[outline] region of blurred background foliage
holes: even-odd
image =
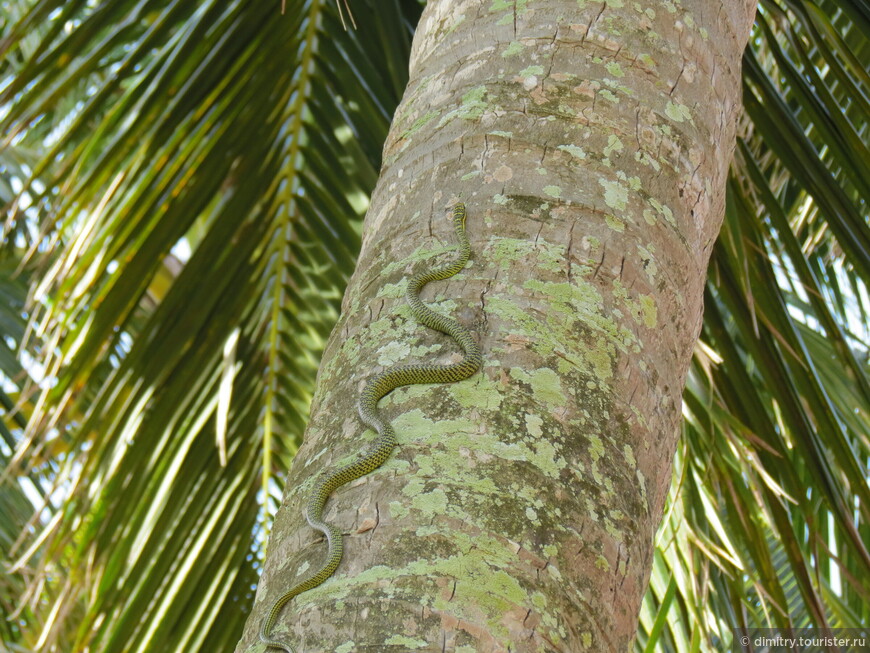
[[[353,0],[354,29],[345,31],[335,2],[313,0],[278,3],[163,0],[3,0],[0,4],[0,197],[5,225],[0,253],[0,565],[0,643],[10,651],[231,651],[252,602],[269,525],[306,422],[317,366],[359,248],[361,221],[378,174],[382,144],[405,85],[411,40],[422,6],[414,0]],[[726,221],[711,263],[704,324],[684,396],[684,429],[635,646],[638,651],[723,650],[734,626],[866,626],[870,623],[868,310],[870,162],[868,151],[870,9],[863,0],[763,0],[744,62],[744,114],[729,186]]]

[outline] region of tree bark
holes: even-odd
[[[274,600],[323,561],[326,545],[301,517],[308,492],[320,471],[351,461],[375,437],[358,422],[355,403],[365,380],[387,366],[415,361],[450,362],[460,356],[454,342],[415,324],[402,299],[405,279],[455,247],[448,210],[457,200],[466,202],[473,261],[462,274],[424,289],[423,300],[473,328],[485,354],[482,372],[461,383],[398,389],[380,403],[381,411],[393,421],[400,444],[384,467],[335,493],[325,515],[345,532],[346,556],[335,577],[287,604],[273,633],[300,653],[312,651],[628,651],[635,632],[679,430],[682,387],[702,317],[702,292],[708,258],[723,217],[725,188],[740,100],[740,63],[754,11],[755,0],[571,1],[429,1],[413,42],[410,81],[385,145],[383,169],[368,212],[359,263],[345,294],[342,314],[324,353],[306,437],[288,481],[284,505],[276,520],[257,600],[238,651],[257,645],[257,628]]]

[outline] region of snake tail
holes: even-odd
[[[459,203],[452,209],[452,221],[459,244],[459,256],[451,263],[415,274],[407,283],[406,300],[415,319],[421,324],[450,336],[457,342],[464,354],[460,361],[448,365],[418,364],[398,366],[388,369],[373,377],[365,386],[358,401],[358,410],[361,421],[377,432],[378,436],[369,450],[352,463],[327,473],[315,484],[305,510],[305,516],[310,526],[324,534],[327,542],[327,560],[317,572],[294,586],[275,601],[261,626],[259,638],[268,647],[294,653],[289,646],[272,638],[270,633],[282,608],[294,597],[321,584],[336,571],[343,557],[343,536],[337,528],[323,521],[323,512],[330,495],[338,488],[379,468],[390,456],[397,443],[395,433],[390,422],[382,418],[377,408],[379,400],[396,388],[412,384],[446,383],[467,379],[478,371],[482,363],[481,350],[468,330],[456,321],[432,310],[421,301],[420,292],[430,282],[450,278],[462,270],[470,259],[471,247],[465,231],[466,211],[464,204]]]

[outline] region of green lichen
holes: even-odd
[[[474,88],[466,92],[462,97],[462,106],[470,108],[476,108],[483,105],[483,99],[487,93],[486,87],[481,85]]]
[[[475,407],[485,410],[498,410],[504,397],[500,390],[499,384],[494,381],[485,373],[480,373],[465,381],[448,385],[448,391],[459,404],[466,409]]]
[[[460,107],[445,114],[439,123],[439,128],[457,117],[466,120],[475,120],[480,118],[488,107],[484,99],[487,93],[487,88],[482,85],[471,89],[462,96]]]
[[[463,487],[451,490],[480,497],[490,497],[500,500],[506,491],[485,475],[479,474],[469,476],[466,472],[471,457],[490,460],[495,458],[507,461],[521,461],[529,463],[551,478],[558,478],[561,471],[567,467],[567,462],[546,439],[531,444],[521,440],[513,443],[503,442],[492,433],[462,433],[443,427],[444,421],[449,423],[455,420],[430,421],[419,410],[413,410],[394,419],[394,426],[401,441],[428,442],[432,449],[429,455],[416,459],[420,477],[413,477],[403,489],[403,494],[412,498],[412,504],[417,496],[432,494],[435,490],[427,491],[427,478],[463,478]],[[462,502],[444,505],[440,496],[426,496],[418,509],[423,510],[430,516],[442,508],[457,518],[469,519],[463,511]]]
[[[432,518],[432,517],[446,514],[449,501],[446,493],[441,488],[437,488],[429,492],[423,492],[413,497],[411,504],[414,509],[419,511],[425,517]]]
[[[640,469],[636,469],[636,476],[640,490],[640,496],[641,500],[644,504],[648,504],[648,498],[645,481],[645,478]]]
[[[618,181],[613,181],[605,179],[599,179],[599,183],[604,189],[604,200],[607,205],[616,210],[622,211],[626,209],[628,200],[628,188]]]
[[[546,613],[548,605],[547,597],[542,593],[537,591],[532,593],[531,598],[531,602],[533,607],[541,613]]]
[[[668,117],[677,122],[692,121],[691,110],[685,105],[671,101],[668,101],[666,105],[665,112]]]
[[[556,447],[550,442],[546,440],[541,440],[532,447],[533,453],[529,460],[539,469],[545,473],[549,478],[559,478],[561,470],[566,469],[568,465],[567,461],[560,455],[558,455]]]
[[[610,214],[606,214],[605,217],[605,221],[608,226],[613,230],[620,233],[624,232],[625,228],[625,223],[617,217]]]
[[[638,55],[637,59],[650,69],[654,69],[656,65],[655,60],[647,53],[643,53]]]
[[[567,152],[576,158],[581,160],[586,159],[587,153],[581,147],[574,145],[560,145],[557,149]]]
[[[549,297],[555,316],[542,324],[528,317],[527,313],[520,309],[513,311],[503,304],[494,296],[488,302],[496,311],[500,311],[502,316],[515,321],[523,326],[525,332],[538,339],[535,349],[545,356],[554,351],[553,338],[559,338],[558,342],[572,341],[576,339],[576,327],[571,321],[580,320],[586,328],[605,337],[608,348],[612,344],[621,349],[632,350],[636,343],[636,337],[627,329],[616,325],[612,318],[603,315],[601,310],[602,298],[597,289],[591,283],[581,283],[577,280],[573,283],[543,282],[532,278],[525,283],[524,287]],[[591,344],[588,340],[583,349]],[[566,324],[565,317],[570,319]]]
[[[656,262],[652,252],[655,250],[655,246],[651,243],[648,249],[640,245],[637,245],[637,249],[645,271],[650,282],[654,282],[658,272]]]
[[[615,77],[623,77],[625,74],[621,67],[619,63],[615,62],[609,62],[605,67],[608,72]]]
[[[425,487],[425,481],[420,478],[412,477],[405,485],[402,491],[406,496],[415,497],[424,491]]]
[[[397,501],[389,502],[390,514],[394,520],[400,520],[404,518],[409,512],[408,507],[402,502]]]
[[[525,79],[535,76],[542,75],[544,72],[544,68],[539,65],[531,65],[519,72],[518,74],[520,78]]]
[[[416,120],[406,131],[401,134],[401,138],[407,138],[409,137],[418,131],[428,123],[439,115],[437,111],[430,111]]]
[[[524,239],[505,238],[494,236],[489,239],[483,255],[487,260],[498,265],[503,270],[507,270],[513,264],[520,261],[527,262],[543,270],[554,272],[562,271],[564,264],[564,247],[539,239],[537,243]]]
[[[526,431],[534,438],[539,438],[543,435],[542,427],[543,421],[540,416],[534,414],[528,413],[525,416]]]
[[[635,152],[635,160],[639,162],[644,165],[651,167],[654,171],[658,172],[661,170],[661,166],[658,161],[649,156],[646,152],[640,150]]]
[[[635,468],[637,464],[631,447],[629,444],[625,444],[623,448],[623,454],[625,459],[627,463],[631,468]]]
[[[561,197],[562,189],[558,186],[552,185],[548,185],[543,188],[543,192],[548,195],[552,197],[557,198]]]
[[[611,133],[608,137],[608,143],[603,152],[606,157],[610,157],[614,152],[619,152],[623,150],[624,146],[622,142],[619,137]]]
[[[622,542],[624,539],[624,535],[622,531],[618,529],[614,523],[607,517],[604,521],[604,527],[606,532],[617,542]]]
[[[428,446],[439,446],[455,454],[464,449],[508,460],[528,460],[530,456],[527,447],[518,444],[501,442],[493,433],[479,434],[476,422],[469,418],[445,419],[434,420],[428,419],[418,408],[398,415],[392,422],[400,442],[412,442]],[[405,493],[412,491],[406,488]]]
[[[539,523],[537,512],[531,507],[527,507],[525,511],[526,518],[537,525],[541,524]]]
[[[384,641],[385,645],[394,646],[401,646],[410,649],[420,649],[425,647],[429,644],[425,640],[412,638],[402,635],[392,635]]]
[[[592,521],[597,523],[599,520],[599,516],[597,510],[597,504],[589,497],[585,497],[584,500],[586,508],[587,515]],[[598,478],[596,476],[595,480],[598,482]]]
[[[667,206],[660,203],[653,197],[649,197],[647,201],[659,214],[665,218],[668,223],[675,227],[677,226],[672,210]]]
[[[510,641],[510,632],[502,620],[507,612],[533,603],[529,593],[507,570],[515,562],[515,550],[509,542],[483,535],[474,538],[450,531],[449,536],[454,554],[437,557],[421,557],[397,568],[380,565],[369,568],[351,577],[339,575],[309,592],[310,600],[314,601],[328,592],[331,600],[340,600],[348,596],[372,594],[387,583],[394,598],[419,601],[423,605],[431,605],[434,609],[472,623],[484,622],[491,634],[506,644]],[[438,581],[451,580],[455,585],[450,599],[440,591]],[[410,587],[401,581],[406,578],[420,579]]]
[[[641,295],[639,301],[644,325],[648,328],[655,328],[657,325],[657,309],[654,298],[649,295]]]
[[[602,80],[603,84],[612,90],[620,93],[627,96],[631,97],[634,93],[631,88],[620,83],[616,80],[608,78],[603,78]]]
[[[509,45],[501,54],[502,58],[507,58],[519,54],[523,50],[524,46],[521,42],[517,41],[512,41]]]
[[[543,403],[552,409],[564,406],[567,398],[562,388],[560,376],[550,368],[542,368],[529,372],[517,366],[510,369],[510,376],[531,386],[533,396],[535,400]]]
[[[600,461],[603,457],[605,452],[602,440],[594,433],[587,434],[587,438],[589,445],[589,454],[593,463]]]
[[[386,283],[381,286],[376,296],[378,298],[400,298],[404,296],[407,286],[407,279],[403,279],[396,283]]]
[[[338,646],[335,650],[336,653],[350,653],[354,650],[355,644],[354,640],[350,640]]]
[[[549,298],[554,312],[573,319],[580,319],[592,330],[605,334],[617,342],[624,342],[629,336],[630,332],[625,333],[610,320],[602,316],[599,308],[602,302],[601,296],[597,289],[591,283],[565,283],[543,282],[536,279],[531,279],[524,284],[525,288],[539,292],[544,296]]]

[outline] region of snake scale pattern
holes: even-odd
[[[272,638],[270,632],[283,606],[294,597],[321,584],[335,572],[343,557],[343,541],[341,532],[334,526],[322,521],[323,510],[330,495],[338,488],[379,468],[389,457],[397,442],[392,425],[381,417],[377,409],[378,401],[397,387],[415,384],[446,383],[467,379],[478,371],[482,362],[481,350],[467,329],[454,320],[432,310],[421,301],[419,293],[429,282],[450,278],[462,270],[470,258],[471,247],[465,231],[466,211],[464,204],[458,203],[452,210],[452,222],[460,245],[458,258],[449,264],[416,274],[409,280],[406,292],[406,300],[415,319],[423,325],[451,336],[465,352],[461,361],[447,365],[416,364],[399,366],[388,369],[371,379],[364,388],[358,403],[358,411],[362,422],[376,431],[378,436],[371,448],[353,463],[327,473],[315,485],[306,508],[305,515],[309,525],[327,536],[328,560],[316,573],[294,586],[275,601],[261,626],[259,638],[268,647],[294,653],[289,646]]]

